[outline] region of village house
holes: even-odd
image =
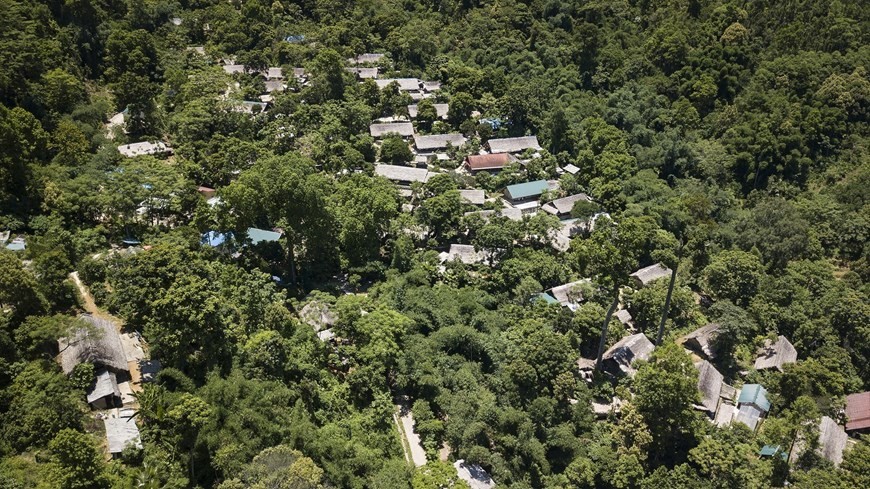
[[[701,403],[695,406],[695,408],[705,412],[711,418],[715,417],[718,408],[724,377],[714,366],[705,360],[702,360],[695,365],[699,372],[698,389],[701,394]]]
[[[614,313],[614,317],[621,323],[625,326],[630,327],[633,325],[633,319],[629,311],[625,309],[620,309]]]
[[[715,358],[715,341],[721,326],[717,323],[710,323],[682,337],[680,341],[684,347],[689,349],[709,359]]]
[[[155,155],[170,154],[173,150],[162,142],[156,141],[158,142],[140,142],[123,145],[118,146],[118,150],[123,156],[132,157],[143,155]]]
[[[606,351],[602,357],[602,368],[613,375],[619,376],[626,375],[630,377],[637,373],[632,364],[637,360],[647,360],[655,347],[643,333],[638,333],[623,338]]]
[[[522,221],[523,217],[523,213],[520,209],[510,208],[503,208],[498,210],[489,210],[473,211],[465,213],[464,216],[478,215],[487,223],[491,217],[504,217],[513,221]]]
[[[266,80],[264,83],[265,92],[267,93],[282,92],[287,88],[283,80]]]
[[[230,75],[237,74],[242,74],[246,72],[245,66],[240,64],[227,64],[223,66],[224,72]]]
[[[839,466],[843,459],[843,453],[848,441],[848,436],[842,427],[836,423],[833,419],[827,416],[822,416],[818,425],[818,443],[815,454],[831,462],[835,466]],[[804,454],[807,448],[807,442],[802,439],[798,439],[795,443],[789,458],[789,462],[793,464]]]
[[[587,195],[583,193],[556,199],[543,205],[541,210],[561,218],[570,218],[574,204],[579,201],[591,202],[591,198]]]
[[[504,197],[506,201],[516,208],[522,209],[525,211],[533,211],[537,209],[538,205],[538,200],[544,192],[554,189],[554,185],[546,180],[539,180],[535,181],[516,184],[507,186],[504,191]]]
[[[734,420],[744,424],[754,431],[756,429],[761,419],[766,416],[770,408],[770,403],[767,397],[767,391],[760,384],[745,384],[742,388],[739,395],[737,403],[737,409]]]
[[[373,64],[380,63],[383,59],[385,55],[382,53],[365,53],[352,58],[348,58],[347,61],[350,64],[354,65]]]
[[[281,67],[268,67],[263,74],[266,80],[283,80],[284,78],[283,71]]]
[[[585,279],[553,287],[548,290],[549,295],[553,297],[556,302],[563,306],[568,308],[572,311],[576,311],[584,300],[583,293],[583,286],[590,283],[590,279]]]
[[[105,369],[100,369],[96,373],[94,382],[86,392],[86,399],[88,404],[94,409],[103,410],[122,406],[122,394],[119,388],[116,374]]]
[[[467,156],[463,163],[463,168],[472,174],[475,174],[481,171],[486,171],[492,173],[498,173],[506,166],[511,163],[517,161],[516,157],[508,153],[492,153],[494,154],[476,155],[471,155]]]
[[[409,122],[395,122],[393,123],[376,123],[370,125],[370,135],[376,139],[380,139],[389,134],[397,134],[403,138],[409,138],[414,135],[414,126]]]
[[[67,337],[58,339],[59,358],[62,369],[65,374],[69,375],[78,364],[86,362],[91,363],[98,367],[102,367],[116,373],[128,372],[128,365],[119,333],[112,322],[89,315],[83,315],[79,318],[89,324],[75,331]]]
[[[870,433],[870,391],[866,392],[849,394],[846,399],[845,413],[847,418],[846,429],[847,432],[857,434]]]
[[[481,189],[462,189],[464,190],[459,190],[460,196],[463,201],[475,205],[483,205],[485,202],[485,191]]]
[[[463,263],[468,265],[482,263],[487,259],[488,255],[485,251],[477,251],[473,245],[459,244],[451,244],[448,252],[443,252],[438,255],[441,263],[449,262],[457,259]]]
[[[640,269],[629,275],[634,280],[636,287],[644,287],[654,281],[664,277],[669,277],[672,273],[671,269],[660,263],[658,263]]]
[[[449,105],[445,103],[437,103],[432,105],[435,108],[437,117],[441,119],[446,119],[449,109]],[[412,104],[407,106],[409,117],[413,119],[417,118],[418,114],[418,104]]]
[[[435,150],[444,149],[451,147],[460,147],[465,144],[466,138],[461,134],[456,133],[454,134],[420,135],[413,135],[415,148],[419,154],[432,154]]]
[[[358,80],[371,79],[377,79],[379,73],[379,69],[375,67],[373,68],[368,68],[350,67],[345,69],[354,75]]]
[[[399,185],[407,186],[414,182],[420,182],[425,183],[430,178],[431,174],[427,169],[405,166],[381,164],[376,164],[374,171],[375,175],[381,176],[394,182]]]
[[[398,85],[400,91],[409,92],[422,90],[422,82],[416,78],[388,78],[384,79],[379,79],[375,80],[376,85],[382,90],[394,82]]]
[[[766,339],[764,347],[760,350],[754,366],[756,370],[764,370],[773,368],[781,372],[785,364],[797,362],[797,352],[793,345],[784,336],[780,335],[774,343]]]
[[[487,143],[491,153],[519,153],[529,149],[536,151],[542,150],[539,144],[536,136],[522,136],[524,137],[519,137],[496,139],[491,139]]]
[[[115,413],[111,413],[109,417],[105,418],[104,422],[107,440],[107,451],[112,457],[116,457],[122,453],[128,447],[142,448],[140,433],[136,424],[134,415],[135,411],[131,409],[122,409]]]

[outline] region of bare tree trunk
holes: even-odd
[[[602,328],[601,336],[596,361],[596,370],[600,370],[608,331],[609,323],[619,303],[619,288],[617,287],[614,293],[613,301],[606,315]]]
[[[675,265],[672,272],[664,306],[663,309],[656,340],[656,346],[660,345],[663,335],[665,325],[668,315],[677,273],[677,265]]]

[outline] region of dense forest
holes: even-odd
[[[429,489],[470,487],[453,463],[462,460],[504,488],[870,488],[870,434],[848,428],[847,396],[870,391],[870,8],[863,0],[236,0],[0,0],[0,297],[0,489],[51,488],[280,488]],[[139,443],[112,449],[113,409],[96,409],[90,397],[102,380],[119,381],[104,350],[68,368],[65,359],[84,335],[107,344],[99,325],[115,323],[157,371],[123,393]],[[718,328],[707,363],[731,390],[762,385],[768,402],[758,423],[717,423],[701,409],[699,354],[684,348],[686,335],[707,325]],[[415,154],[400,134],[374,135],[372,121],[412,120],[415,135],[459,133],[466,142],[422,163],[429,177],[400,189],[376,170],[378,165],[414,166]],[[539,180],[554,182],[539,201],[585,193],[569,213],[584,229],[557,243],[564,219],[544,212],[502,215],[504,187]],[[537,135],[541,151],[526,150],[499,172],[463,172],[463,163],[496,139]],[[623,375],[598,369],[603,351],[639,332],[657,346]],[[784,337],[798,356],[778,368],[758,368],[756,352]],[[835,461],[825,450],[826,422],[850,433]],[[172,150],[126,157],[118,146],[159,141]],[[434,91],[417,100],[394,79],[424,79]],[[631,273],[660,263],[668,276],[639,286]],[[569,308],[544,292],[579,282]],[[451,259],[456,245],[468,245],[480,260]],[[272,67],[286,74],[281,90],[269,90]],[[461,197],[471,188],[486,192],[482,206]],[[425,453],[425,465],[411,462],[414,436]],[[377,81],[350,67],[379,68]]]

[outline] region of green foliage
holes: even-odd
[[[49,443],[48,448],[52,458],[50,464],[49,473],[55,487],[63,489],[92,488],[106,488],[110,487],[104,464],[96,445],[88,435],[69,429],[64,429]]]

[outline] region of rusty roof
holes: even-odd
[[[846,415],[848,420],[846,424],[846,429],[851,431],[861,429],[870,428],[870,392],[849,394],[846,399]]]
[[[513,156],[507,153],[492,153],[494,154],[478,155],[469,155],[466,159],[466,164],[470,169],[475,171],[480,170],[500,169],[516,159]]]

